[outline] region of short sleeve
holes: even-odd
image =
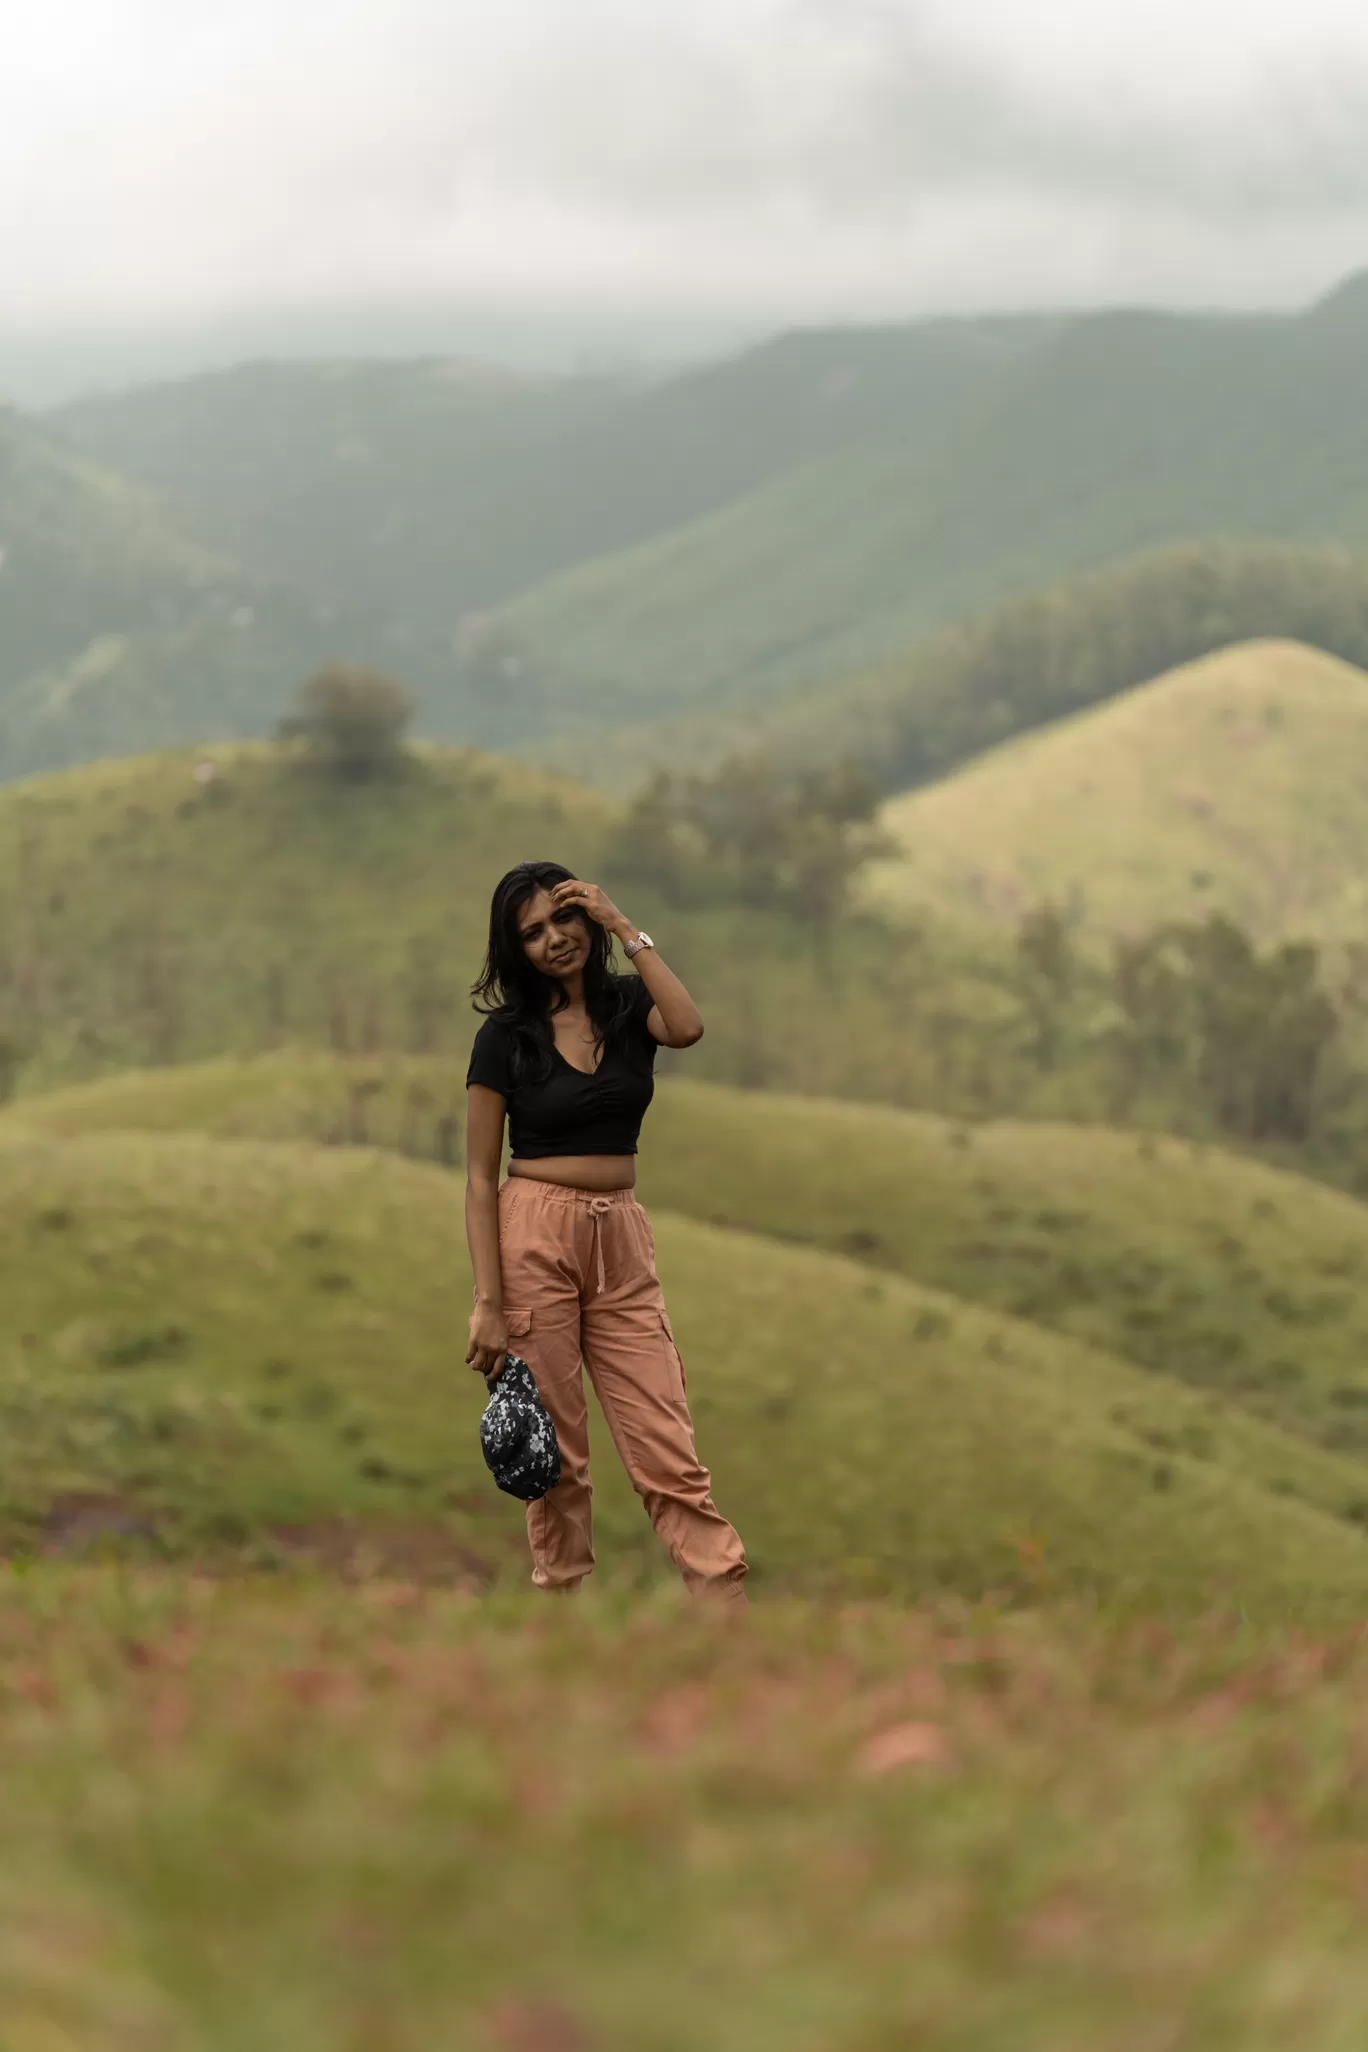
[[[629,994],[630,1011],[629,1015],[632,1025],[646,1038],[651,1039],[646,1022],[655,1000],[641,976],[633,974],[628,980],[631,986]]]
[[[508,1099],[512,1094],[509,1055],[509,1033],[496,1020],[487,1018],[478,1030],[472,1049],[466,1080],[468,1089],[473,1083],[488,1088]]]

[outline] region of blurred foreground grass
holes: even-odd
[[[1285,2052],[1356,2052],[1368,2039],[1368,1969],[1361,1938],[1368,1872],[1368,1651],[1361,1634],[1316,1643],[1206,1620],[1179,1633],[1078,1612],[1007,1616],[986,1608],[776,1607],[737,1627],[670,1597],[470,1600],[395,1583],[228,1582],[48,1565],[0,1575],[0,2043],[18,2052],[823,2052]]]

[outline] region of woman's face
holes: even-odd
[[[518,928],[527,959],[541,973],[562,981],[569,975],[584,968],[588,958],[590,942],[582,911],[568,907],[554,908],[550,893],[544,889],[538,891],[522,908],[518,917]]]

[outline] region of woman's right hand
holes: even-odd
[[[503,1311],[480,1302],[472,1313],[469,1328],[469,1344],[465,1358],[468,1365],[486,1378],[501,1371],[508,1348],[507,1320]]]

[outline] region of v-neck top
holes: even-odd
[[[555,1048],[549,1076],[533,1080],[517,1073],[514,1057],[517,1036],[503,1023],[488,1017],[476,1033],[466,1081],[495,1090],[506,1099],[511,1159],[590,1155],[635,1155],[642,1121],[653,1097],[656,1042],[645,1026],[653,1001],[643,979],[634,975],[613,979],[620,987],[629,986],[629,1013],[623,1030],[593,1072],[580,1071]]]

